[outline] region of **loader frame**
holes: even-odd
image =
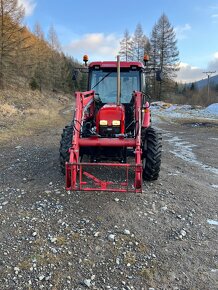
[[[116,138],[104,138],[97,136],[92,136],[83,138],[81,134],[81,129],[84,122],[88,119],[93,117],[95,113],[95,105],[94,101],[95,93],[94,89],[86,92],[75,92],[76,101],[73,124],[73,131],[72,144],[69,150],[70,155],[69,162],[66,162],[66,190],[83,191],[100,191],[141,192],[142,188],[142,127],[145,128],[150,125],[150,112],[149,108],[143,109],[143,103],[142,105],[143,96],[141,92],[133,91],[134,110],[135,128],[136,136],[133,138],[129,138],[124,136],[120,136]],[[134,148],[135,160],[135,164],[125,163],[124,164],[118,163],[84,163],[80,161],[80,151],[82,147],[88,147],[123,147],[125,148],[130,147]],[[114,182],[102,180],[86,171],[85,168],[90,166],[118,167],[125,170],[126,174],[125,180],[117,185]],[[129,169],[134,170],[135,177],[134,180],[134,186],[129,186]],[[89,186],[83,178],[84,176],[92,181],[96,186]]]

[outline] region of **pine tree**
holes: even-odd
[[[193,82],[192,81],[190,88],[191,91],[195,91],[196,89],[195,83]]]
[[[119,53],[122,59],[126,61],[131,61],[133,58],[133,42],[129,33],[127,29],[126,29],[124,33],[124,36],[120,43],[120,49]]]
[[[17,50],[23,40],[22,36],[22,32],[23,28],[21,25],[24,15],[24,9],[22,6],[18,6],[17,0],[0,0],[0,88],[4,88],[4,82],[12,77],[15,66],[16,60]]]
[[[172,82],[172,79],[176,76],[175,72],[178,71],[179,52],[176,45],[177,41],[174,29],[171,25],[166,15],[164,13],[158,21],[154,26],[152,31],[151,42],[151,53],[154,66],[155,70],[157,68],[162,71],[163,80],[160,84],[159,96],[161,97],[163,92],[167,90]]]

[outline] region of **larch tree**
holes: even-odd
[[[151,42],[151,51],[152,57],[154,64],[154,69],[158,68],[162,72],[162,76],[163,80],[160,82],[159,91],[159,97],[161,97],[164,91],[169,90],[169,86],[173,83],[172,81],[175,76],[176,78],[176,72],[179,68],[179,52],[177,48],[177,44],[176,35],[174,29],[170,23],[168,17],[164,14],[162,14],[158,21],[154,26],[152,31]]]
[[[148,53],[149,47],[149,41],[147,37],[145,35],[142,28],[141,24],[139,23],[136,27],[133,37],[133,59],[136,61],[143,61],[144,54],[147,53]]]
[[[21,42],[23,41],[22,32],[23,28],[21,25],[24,15],[24,8],[18,5],[18,0],[0,0],[0,88],[4,88],[4,82],[12,77],[16,61],[17,51],[18,48],[22,49]]]
[[[133,42],[128,30],[126,29],[124,33],[123,39],[120,42],[120,49],[119,53],[121,57],[121,59],[126,60],[124,61],[129,61],[133,60]]]
[[[33,61],[34,67],[34,72],[31,83],[35,84],[36,88],[38,88],[41,92],[43,88],[44,87],[48,87],[50,82],[49,77],[49,62],[50,50],[49,46],[44,37],[44,34],[39,24],[37,23],[36,22],[34,29],[34,35],[36,39],[34,46],[34,57]]]
[[[61,51],[61,46],[56,32],[53,26],[54,25],[52,25],[49,30],[48,35],[48,42],[50,47],[49,66],[50,80],[52,88],[52,90],[55,90],[61,87],[62,83],[61,68],[62,64]]]
[[[152,95],[155,96],[157,92],[157,87],[158,85],[156,81],[156,72],[159,68],[159,48],[158,43],[159,41],[158,36],[158,32],[157,25],[155,24],[152,30],[151,36],[150,39],[151,46],[149,55],[150,61],[149,59],[150,73],[151,71],[150,78],[150,82],[152,90]]]

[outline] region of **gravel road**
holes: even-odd
[[[161,120],[156,117],[155,124],[163,133],[163,153],[162,168],[159,180],[152,183],[144,183],[142,194],[126,193],[66,192],[64,188],[64,179],[59,170],[58,152],[61,127],[41,131],[32,136],[13,140],[7,145],[1,147],[0,160],[0,285],[1,289],[138,289],[208,290],[218,289],[218,204],[217,200],[218,194],[218,126],[206,126],[194,124],[180,124]]]

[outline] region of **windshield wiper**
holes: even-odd
[[[108,73],[99,81],[92,87],[92,90],[101,82],[108,76],[113,72],[111,71]]]

